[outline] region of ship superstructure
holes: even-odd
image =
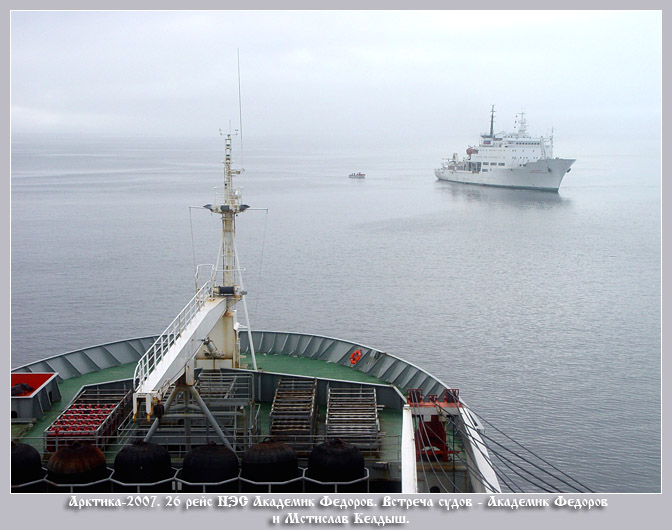
[[[564,177],[576,160],[553,157],[553,135],[546,137],[531,137],[528,133],[524,111],[518,114],[515,133],[494,132],[494,121],[495,111],[493,106],[491,111],[489,132],[481,134],[479,146],[469,146],[466,151],[467,156],[459,160],[457,152],[451,158],[443,159],[441,167],[435,170],[436,177],[440,180],[478,185],[550,191],[557,191]]]

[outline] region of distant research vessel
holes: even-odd
[[[444,159],[441,167],[435,170],[436,177],[440,180],[469,184],[520,189],[551,191],[557,192],[564,176],[568,173],[575,159],[553,158],[553,137],[530,137],[527,132],[525,116],[521,111],[517,131],[513,133],[494,133],[494,105],[491,111],[490,131],[481,135],[481,139],[478,147],[468,146],[467,155],[460,161],[456,152],[450,159]]]

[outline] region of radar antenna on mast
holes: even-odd
[[[527,123],[525,117],[525,111],[521,109],[521,111],[516,115],[517,121],[516,120],[517,126],[517,137],[527,137]]]

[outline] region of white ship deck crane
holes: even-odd
[[[232,177],[244,171],[232,169],[231,144],[231,133],[225,136],[224,185],[215,189],[215,202],[203,207],[221,216],[222,224],[221,240],[217,263],[212,269],[211,277],[197,292],[194,297],[140,359],[134,373],[133,413],[135,420],[143,401],[148,420],[166,395],[171,385],[178,384],[182,391],[188,391],[195,399],[214,428],[225,444],[229,445],[226,438],[195,389],[194,371],[198,368],[213,370],[224,368],[241,368],[240,347],[238,335],[239,326],[236,316],[235,305],[242,300],[246,318],[247,311],[235,244],[235,219],[238,214],[248,209],[248,205],[242,204],[240,190],[233,188]],[[146,439],[150,438],[158,426],[158,415]],[[252,349],[251,358],[256,371],[256,360]],[[166,403],[166,408],[172,402],[173,394]],[[248,317],[247,329],[250,334]]]

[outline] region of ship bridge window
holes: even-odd
[[[500,166],[504,166],[505,164],[501,162],[497,164]]]

